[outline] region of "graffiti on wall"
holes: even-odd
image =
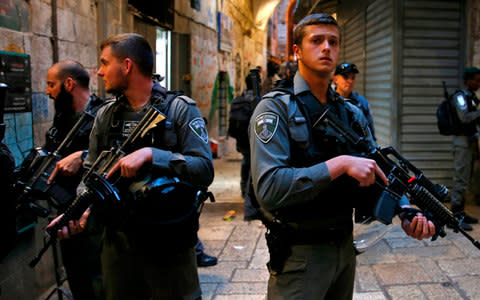
[[[0,0],[0,27],[4,27],[13,30],[19,31],[26,32],[30,30],[30,19],[28,3],[27,1],[20,1]]]
[[[215,39],[207,39],[197,35],[192,35],[192,70],[192,98],[197,101],[197,106],[201,109],[208,109],[210,103],[211,95],[215,80],[215,77],[217,73],[217,52]]]

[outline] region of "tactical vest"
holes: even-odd
[[[292,90],[277,89],[273,92],[272,97],[278,98],[288,106],[288,128],[291,153],[290,160],[290,166],[297,168],[308,167],[328,160],[337,156],[346,154],[351,155],[355,154],[348,145],[338,139],[331,129],[323,125],[312,126],[320,115],[324,106],[314,98],[315,103],[305,97],[296,97]],[[323,191],[308,203],[300,204],[276,211],[275,215],[280,219],[295,224],[300,230],[299,235],[315,239],[314,233],[334,232],[348,234],[352,231],[352,209],[355,201],[360,201],[358,194],[358,182],[347,175],[343,175],[333,181],[327,189]],[[358,134],[364,136],[368,133],[359,123],[354,120],[354,112],[348,109],[345,103],[338,94],[330,89],[328,98],[334,100],[329,104],[339,119],[349,124]]]
[[[184,94],[179,92],[168,92],[166,97],[156,93],[153,94],[150,100],[150,104],[143,108],[142,111],[136,112],[132,111],[129,107],[126,100],[123,96],[112,105],[111,110],[109,125],[105,139],[99,142],[99,151],[108,150],[114,146],[119,146],[127,138],[129,133],[135,128],[138,123],[143,117],[149,105],[155,105],[163,114],[167,116],[171,104],[175,98]],[[148,132],[136,146],[136,149],[147,147],[156,147],[174,152],[178,152],[178,146],[177,135],[175,131],[174,124],[167,119]]]
[[[138,194],[133,194],[119,187],[122,200],[128,204],[125,213],[125,219],[118,229],[127,232],[136,245],[147,248],[151,246],[151,236],[161,234],[163,240],[169,243],[168,248],[177,247],[182,248],[191,247],[196,243],[198,227],[198,213],[196,209],[192,211],[190,206],[197,195],[198,189],[182,181],[175,182],[176,178],[172,177],[168,174],[151,173],[152,180],[142,188]],[[155,105],[164,115],[168,117],[170,107],[173,101],[178,97],[178,101],[188,101],[181,97],[182,92],[168,92],[166,97],[157,93],[153,89],[150,104],[141,111],[135,112],[131,109],[123,96],[112,105],[110,115],[109,127],[102,145],[100,145],[99,150],[107,150],[114,146],[122,144],[144,115],[150,105]],[[153,147],[174,152],[179,152],[178,138],[173,124],[168,118],[149,131],[141,140],[136,142],[134,151],[144,147]],[[157,197],[152,198],[149,194],[150,190],[155,190],[157,186],[164,187],[154,193]],[[192,202],[184,201],[192,198]],[[122,188],[127,188],[128,184]]]

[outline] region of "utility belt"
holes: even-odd
[[[267,265],[273,274],[282,272],[285,263],[287,259],[291,254],[291,246],[296,245],[312,245],[333,242],[337,243],[343,241],[352,234],[353,226],[351,218],[348,220],[340,216],[335,224],[335,219],[331,218],[332,222],[328,222],[335,226],[317,226],[311,227],[312,223],[322,223],[318,220],[304,221],[300,223],[288,222],[283,222],[275,217],[271,218],[266,216],[266,220],[267,231],[265,235],[270,255],[270,260]]]
[[[313,230],[311,231],[307,230],[299,231],[295,231],[295,233],[291,240],[291,245],[308,245],[319,244],[327,242],[338,242],[342,241],[347,237],[352,234],[353,231],[350,225],[350,228],[344,227],[346,228],[327,228],[323,230]]]

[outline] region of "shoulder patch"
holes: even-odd
[[[205,122],[204,122],[203,118],[199,117],[196,118],[190,121],[189,126],[192,131],[207,144],[208,144],[209,140]]]
[[[255,120],[255,133],[258,138],[265,144],[269,142],[273,137],[278,127],[279,115],[271,112],[266,112],[257,116]]]
[[[459,106],[464,109],[467,107],[467,104],[463,93],[458,93],[456,96],[456,100]]]

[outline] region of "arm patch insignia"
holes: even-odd
[[[208,144],[209,140],[205,122],[204,122],[203,118],[198,117],[190,121],[189,126],[192,131],[207,144]]]
[[[255,120],[255,133],[258,138],[265,144],[269,142],[273,137],[278,127],[279,116],[277,114],[269,112],[265,112],[257,116]]]

